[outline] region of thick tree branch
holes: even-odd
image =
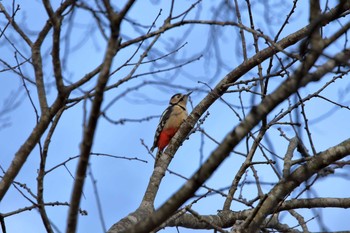
[[[77,221],[81,197],[85,180],[87,168],[91,152],[93,141],[98,119],[100,115],[100,110],[103,99],[104,89],[106,85],[109,78],[109,73],[113,58],[118,48],[118,41],[111,37],[109,41],[105,56],[103,65],[95,88],[95,96],[93,101],[88,123],[84,130],[83,138],[80,147],[81,152],[80,155],[76,172],[74,186],[72,192],[66,230],[67,233],[73,233],[76,231]]]
[[[120,43],[119,36],[120,27],[122,18],[114,17],[115,13],[109,12],[114,15],[109,15],[111,18],[110,25],[111,35],[109,39],[105,56],[103,62],[98,80],[95,89],[95,94],[89,118],[88,123],[84,129],[83,139],[80,148],[81,151],[76,172],[74,185],[71,197],[70,206],[68,216],[66,233],[74,233],[76,230],[78,213],[84,184],[89,160],[95,132],[100,114],[105,88],[110,75],[110,71],[113,59],[119,48]],[[124,17],[132,5],[133,1],[129,1],[122,11]],[[105,1],[106,4],[109,4],[109,1]],[[116,20],[112,20],[113,17]]]

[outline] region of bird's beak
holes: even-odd
[[[188,96],[194,91],[190,91],[190,92],[185,95]]]

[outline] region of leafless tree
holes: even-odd
[[[3,145],[16,148],[14,155],[1,153],[0,218],[3,232],[11,232],[7,224],[7,218],[15,218],[34,209],[38,210],[44,229],[48,232],[77,232],[78,215],[87,215],[90,210],[84,210],[81,202],[86,193],[84,185],[91,178],[98,211],[94,224],[101,222],[103,232],[154,232],[170,228],[206,229],[216,232],[310,232],[310,224],[317,222],[320,231],[329,231],[330,220],[322,217],[321,210],[350,208],[349,194],[339,192],[333,197],[326,196],[327,190],[319,190],[319,185],[329,180],[347,186],[350,145],[348,120],[350,116],[348,75],[350,54],[348,40],[350,2],[345,0],[335,1],[253,1],[211,1],[207,0],[187,1],[78,1],[70,0],[33,2],[33,6],[14,1],[0,1],[0,78],[3,102],[0,111],[0,134],[9,136],[2,140]],[[141,199],[136,209],[110,226],[106,226],[97,183],[102,178],[96,178],[90,165],[94,158],[110,157],[116,160],[116,169],[121,168],[125,159],[129,161],[129,172],[148,182],[143,193],[133,193]],[[142,134],[128,135],[129,125],[140,124],[146,129],[150,126],[154,129],[162,109],[153,107],[155,103],[166,105],[166,100],[176,92],[193,91],[191,113],[172,140],[153,170],[153,154],[149,151],[154,131],[139,129]],[[123,156],[95,149],[100,136],[98,121],[110,125],[110,129],[128,138],[128,145],[115,142],[129,154]],[[65,147],[65,139],[55,137],[59,129],[67,125],[82,130],[78,155],[74,155],[74,149],[63,155],[51,148]],[[49,175],[58,176],[58,170],[63,167],[67,168],[66,177],[72,176],[72,187],[69,186],[70,200],[52,200],[50,193],[66,185],[62,180],[53,187],[48,185]],[[182,182],[159,207],[154,204],[166,176],[177,176]],[[197,166],[189,168],[191,172],[183,175],[179,166],[168,167],[180,157],[176,151],[186,146],[186,160],[197,161]],[[3,208],[14,191],[31,204],[9,210]],[[50,213],[57,208],[68,208],[65,226],[57,226]],[[215,198],[215,212],[206,214],[200,210],[209,198]],[[36,172],[35,178],[22,180],[27,174],[24,168],[29,162]],[[15,130],[22,120],[14,120],[17,115],[22,113],[29,130]],[[68,116],[73,113],[82,116],[79,126],[72,126]],[[143,155],[134,157],[128,149],[137,145],[143,149]],[[142,103],[139,113],[136,118],[130,110],[138,103]],[[17,89],[6,90],[9,80],[17,80]],[[222,182],[216,184],[208,180],[220,173]],[[119,180],[129,183],[127,175],[113,178],[115,184]],[[128,185],[113,191],[128,193]],[[123,204],[123,199],[107,201]],[[140,139],[145,134],[148,140]],[[34,114],[35,122],[30,118]]]

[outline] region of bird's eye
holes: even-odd
[[[182,95],[180,94],[176,94],[172,96],[171,99],[176,100],[178,100],[182,98]],[[1,1],[2,0],[0,0],[0,1]]]

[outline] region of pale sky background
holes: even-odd
[[[93,147],[93,152],[126,157],[136,157],[149,162],[132,161],[100,156],[91,156],[90,164],[93,175],[96,180],[105,222],[107,228],[138,207],[153,169],[153,159],[141,144],[140,139],[144,140],[147,145],[151,146],[158,119],[137,123],[127,123],[123,125],[114,125],[101,118],[99,122]],[[9,124],[0,130],[0,163],[3,168],[7,169],[16,151],[28,136],[35,124],[36,118],[19,78],[6,72],[0,74],[0,107],[5,105],[9,97],[16,96],[14,101],[20,101],[20,106],[5,115],[0,115],[0,120]],[[317,151],[321,151],[340,142],[349,137],[349,127],[350,111],[334,107],[319,99],[306,106]],[[232,42],[228,35],[238,29],[227,28],[220,42],[226,42],[222,55],[228,68],[216,72],[214,58],[201,60],[183,67],[173,83],[202,91],[194,91],[191,100],[195,106],[204,96],[208,88],[197,82],[204,79],[208,81],[207,76],[215,76],[216,80],[210,83],[212,87],[232,69],[243,61],[236,58],[236,42]],[[110,107],[106,114],[114,120],[125,118],[137,119],[160,114],[166,108],[169,98],[177,92],[186,92],[150,84],[138,90],[133,91]],[[80,30],[73,38],[71,47],[80,46],[82,47],[67,60],[65,74],[67,78],[77,79],[92,69],[102,60],[106,42],[88,26],[92,19],[90,14],[78,14],[75,21]],[[81,104],[66,111],[51,140],[49,156],[46,165],[48,169],[78,154],[82,135],[83,108]],[[67,169],[63,166],[48,174],[45,179],[45,202],[69,202],[73,181],[68,170],[74,175],[77,159],[66,163]],[[201,135],[197,132],[184,142],[170,165],[170,169],[189,178],[198,167],[200,162],[199,146]],[[222,102],[217,102],[208,110],[211,114],[206,121],[204,127],[209,134],[219,142],[239,121]],[[98,216],[98,211],[90,175],[87,176],[81,208],[87,211],[88,215],[79,217],[78,232],[103,232]],[[42,27],[47,18],[40,1],[22,1],[15,2],[21,6],[16,19],[24,25],[27,32],[33,32]],[[19,232],[37,233],[46,231],[36,210],[23,212],[5,219],[8,233]],[[313,186],[312,190],[322,197],[350,197],[348,168],[339,171],[335,175],[344,175],[344,179],[334,178],[327,178]],[[162,7],[163,12],[156,24],[157,29],[167,15],[169,5],[149,4],[156,1],[139,1],[127,16],[145,25],[150,25]],[[228,186],[244,160],[241,156],[232,154],[206,184],[211,188],[220,188]],[[177,58],[185,59],[196,53],[200,54],[206,44],[201,42],[208,36],[208,26],[197,26],[185,40],[188,44]],[[27,185],[36,194],[36,177],[40,159],[37,147],[31,154],[16,180]],[[329,230],[350,230],[349,218],[350,210],[333,209],[323,211],[325,223]],[[155,203],[157,208],[184,183],[183,179],[167,173],[163,180]],[[32,204],[12,187],[0,204],[0,213],[7,213]],[[173,72],[145,76],[106,93],[105,106],[116,96],[125,91],[127,87],[133,87],[144,81],[168,80]],[[201,214],[216,214],[218,209],[222,208],[225,198],[214,195],[204,199],[192,207]],[[308,16],[306,1],[300,1],[295,14],[282,36],[295,31],[307,24]],[[338,101],[342,93],[341,103],[348,105],[350,99],[347,94],[350,86],[345,76],[330,89],[325,91],[332,100]],[[65,231],[66,218],[68,210],[66,206],[47,207],[49,218],[61,232]],[[279,136],[278,128],[271,130],[270,139],[273,143],[275,152],[283,156],[287,148],[287,142]],[[260,182],[273,182],[277,180],[269,167],[258,167]],[[187,27],[182,27],[164,35],[164,42],[155,47],[165,54],[165,40],[186,32]],[[0,44],[2,58],[15,65],[13,50],[8,49],[8,45]],[[248,199],[256,197],[256,185],[245,185],[242,194]],[[204,0],[201,19],[209,19],[212,1]],[[115,57],[115,67],[122,63],[135,48],[133,47]],[[206,158],[215,147],[214,143],[206,139],[203,153]],[[47,59],[45,73],[46,80],[52,79],[51,59]],[[137,36],[128,24],[122,26],[122,35]],[[110,78],[111,84],[128,73],[127,69]],[[319,231],[317,220],[312,220],[308,225],[310,231]],[[314,216],[310,210],[297,210],[308,220]],[[178,14],[193,3],[187,0],[183,6],[176,5]],[[36,105],[38,107],[36,92],[33,86],[27,83]],[[227,94],[223,98],[233,103],[238,94]],[[332,110],[332,117],[314,121],[320,116]],[[308,87],[300,90],[304,97],[316,87]],[[267,28],[264,24],[257,19],[256,28]],[[48,96],[55,97],[54,88],[48,88]],[[244,207],[234,202],[232,206],[233,211]],[[179,232],[206,232],[202,230],[195,231],[181,228]],[[136,73],[146,72],[150,66],[143,66]],[[24,54],[28,55],[28,50],[24,45],[19,47]],[[256,76],[256,70],[251,70],[247,79]],[[249,107],[250,97],[246,93],[244,100]],[[247,180],[253,181],[252,171],[247,174]],[[166,228],[163,232],[176,232],[175,228]],[[4,17],[0,15],[0,29],[4,24]],[[294,137],[293,132],[286,129],[287,136]],[[272,186],[263,186],[263,191],[267,192]],[[6,31],[6,35],[13,39],[15,35]],[[244,144],[234,150],[244,151]],[[32,71],[27,69],[25,73],[33,77]],[[10,2],[2,1],[9,10]],[[200,189],[196,194],[203,194],[205,190]],[[86,41],[81,44],[82,38],[88,37]],[[259,161],[260,157],[256,156],[254,161]],[[286,221],[291,222],[290,217],[286,217]],[[0,38],[0,43],[4,43],[4,39]],[[190,79],[186,74],[194,75]],[[42,53],[50,53],[44,49]],[[188,104],[189,110],[193,108]],[[316,85],[321,86],[324,82]]]

